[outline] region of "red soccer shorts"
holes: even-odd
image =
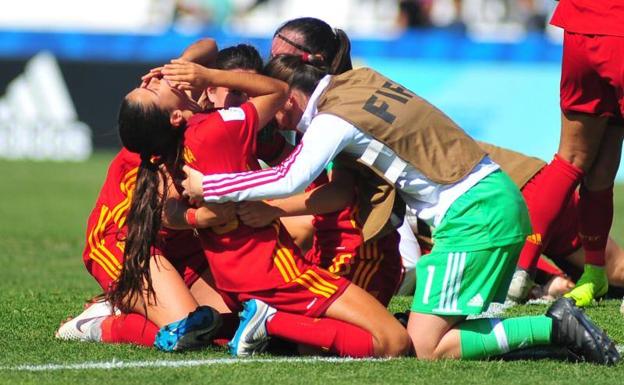
[[[620,120],[624,114],[624,37],[601,35],[588,35],[572,33],[566,31],[564,37],[560,95],[561,111],[566,112],[578,112],[607,117],[614,117]]]
[[[232,292],[221,292],[222,297],[230,309],[235,312],[241,309],[241,303],[251,299],[257,299],[264,302],[280,311],[316,318],[323,316],[325,312],[334,301],[341,296],[350,283],[345,279],[316,266],[310,265],[291,281],[273,289],[253,292],[236,293]]]
[[[367,242],[352,253],[339,253],[334,256],[322,256],[319,261],[318,254],[313,248],[305,255],[307,260],[349,280],[369,293],[377,299],[386,307],[397,289],[402,277],[402,264],[398,246],[399,236],[397,232],[393,232],[380,239]]]
[[[117,233],[112,233],[104,236],[103,242],[99,243],[95,249],[91,248],[88,258],[85,258],[84,262],[87,269],[100,285],[105,292],[109,291],[121,272],[123,257],[122,243],[117,238]],[[188,287],[192,286],[208,267],[208,263],[204,254],[198,242],[197,241],[198,248],[188,256],[172,258],[167,258],[176,269]]]

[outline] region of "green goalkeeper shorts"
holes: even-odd
[[[420,258],[416,267],[417,284],[411,310],[415,312],[442,315],[465,315],[478,314],[485,310],[492,301],[504,301],[525,238],[530,232],[530,223],[525,203],[520,193],[508,176],[500,170],[489,175],[466,192],[451,205],[440,224],[433,233],[434,245],[431,253]]]

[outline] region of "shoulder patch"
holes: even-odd
[[[225,122],[229,121],[240,120],[244,120],[245,118],[245,113],[242,109],[238,107],[233,107],[235,108],[222,109],[217,111]]]

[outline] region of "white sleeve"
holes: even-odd
[[[353,142],[355,136],[359,131],[351,124],[333,115],[322,114],[315,117],[304,134],[301,142],[293,151],[290,156],[277,166],[267,169],[241,173],[213,174],[204,176],[203,183],[203,194],[206,202],[217,202],[255,200],[285,197],[303,191],[321,172],[337,154],[341,152],[348,144]]]

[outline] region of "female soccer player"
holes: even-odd
[[[298,239],[304,239],[303,244],[309,238],[311,242],[306,258],[345,277],[362,287],[387,306],[402,277],[402,267],[399,246],[400,237],[392,226],[386,226],[382,235],[369,240],[371,231],[366,231],[360,218],[362,211],[369,212],[361,205],[372,191],[366,186],[356,186],[355,173],[361,178],[371,176],[361,174],[361,170],[340,168],[336,177],[330,176],[330,181],[323,174],[315,184],[320,190],[316,198],[311,191],[305,195],[267,202],[246,202],[241,205],[244,210],[238,212],[244,221],[247,217],[256,225],[267,223],[267,218],[280,216],[290,232],[298,235]],[[350,40],[344,31],[332,28],[320,19],[305,17],[290,20],[280,26],[274,34],[270,55],[289,54],[307,55],[313,61],[326,64],[330,73],[338,74],[352,69],[350,54]],[[321,214],[312,218],[300,217],[304,214]],[[342,201],[336,198],[344,196],[350,198]],[[312,227],[307,226],[309,222],[315,223]],[[313,208],[318,203],[320,210]]]
[[[554,158],[535,180],[540,192],[540,197],[530,214],[534,232],[527,240],[520,257],[520,265],[526,270],[518,272],[518,279],[527,280],[532,275],[535,264],[544,248],[548,247],[557,219],[573,193],[580,183],[579,217],[580,232],[586,261],[584,273],[571,295],[579,306],[587,305],[595,298],[606,293],[608,286],[604,269],[606,245],[613,218],[613,185],[620,161],[624,132],[615,125],[621,125],[624,112],[624,79],[622,75],[624,44],[624,8],[619,0],[594,1],[590,0],[560,0],[550,24],[564,28],[562,71],[560,89],[560,105],[562,113],[562,124],[559,148]]]
[[[578,192],[575,192],[569,199],[557,221],[548,244],[543,250],[543,254],[547,256],[576,280],[580,277],[573,270],[578,269],[582,272],[585,259],[584,250],[581,246],[582,242],[578,232],[579,226],[578,206],[579,200]],[[533,211],[537,201],[542,199],[539,181],[540,175],[547,166],[542,160],[486,143],[480,142],[480,146],[487,151],[490,157],[499,164],[504,171],[508,174],[520,189],[530,211]],[[609,283],[618,286],[624,285],[624,252],[613,239],[609,238],[606,249],[605,260],[605,270]],[[522,282],[513,279],[509,289],[508,298],[521,303],[527,298],[531,285],[522,286]],[[550,273],[547,275],[558,274],[542,258],[538,263],[538,270]],[[567,286],[566,294],[572,289]]]
[[[220,296],[211,285],[214,285],[201,245],[192,230],[174,231],[163,229],[160,234],[164,247],[160,252],[165,258],[155,256],[159,263],[151,268],[153,281],[161,282],[154,290],[158,295],[158,303],[147,311],[148,321],[142,313],[133,312],[112,316],[109,303],[104,301],[97,302],[70,323],[65,323],[57,333],[58,338],[92,340],[113,343],[133,343],[148,346],[153,346],[158,330],[171,319],[178,320],[201,304],[209,304],[222,313],[231,313]],[[84,256],[86,267],[107,293],[119,278],[124,259],[123,254],[126,231],[126,217],[135,187],[140,157],[123,148],[110,165],[107,177],[97,202],[88,222],[87,241]],[[244,44],[218,51],[213,39],[205,39],[189,47],[181,57],[234,72],[261,72],[263,62],[255,48]],[[205,98],[211,109],[241,105],[247,97],[244,93],[220,87],[207,89]],[[219,225],[222,220],[234,218],[234,206],[214,206],[212,211],[202,208],[204,214],[202,225]],[[226,328],[220,331],[223,337],[231,338],[239,319],[228,314],[225,318]],[[147,87],[155,73],[145,77],[143,86]],[[178,283],[182,278],[188,290]],[[186,346],[180,345],[175,350],[179,350]],[[183,222],[182,227],[190,228]],[[84,319],[93,319],[85,323]]]
[[[481,358],[532,345],[562,344],[577,347],[577,352],[593,362],[612,363],[620,358],[612,342],[569,301],[560,300],[551,307],[546,316],[515,318],[500,320],[465,320],[467,315],[481,313],[493,299],[504,299],[523,241],[530,228],[526,208],[516,187],[466,134],[441,112],[405,88],[369,69],[360,69],[333,76],[309,63],[309,55],[281,56],[271,59],[282,63],[273,75],[290,82],[289,98],[275,117],[282,128],[296,128],[304,133],[301,143],[286,161],[270,170],[204,175],[187,167],[188,178],[183,183],[186,192],[194,199],[217,202],[283,197],[299,191],[311,182],[336,155],[343,153],[382,175],[387,183],[398,190],[404,200],[419,217],[435,227],[435,247],[429,255],[419,260],[417,267],[418,280],[408,327],[417,356],[422,359],[449,358]],[[172,81],[188,82],[193,78],[193,71],[188,66],[173,64],[165,66],[166,78]]]
[[[341,355],[357,357],[370,356],[395,356],[405,354],[409,348],[409,338],[399,323],[368,293],[344,279],[305,262],[299,255],[287,233],[279,223],[262,229],[253,229],[234,220],[224,225],[198,231],[218,289],[232,308],[239,308],[245,303],[240,327],[230,345],[233,354],[246,355],[262,349],[268,334]],[[134,90],[124,99],[119,116],[120,135],[125,148],[141,154],[143,161],[136,184],[144,183],[143,200],[149,202],[168,200],[158,194],[159,177],[167,168],[169,175],[175,175],[180,154],[189,163],[207,172],[233,172],[259,168],[253,152],[257,130],[268,122],[283,103],[286,95],[286,83],[258,75],[211,70],[188,62],[175,61],[176,65],[182,66],[196,75],[188,82],[178,82],[178,88],[171,88],[167,80]],[[177,90],[192,86],[199,89],[217,85],[244,91],[253,98],[239,108],[218,111],[210,114],[196,114],[183,93]],[[155,202],[152,207],[140,206],[136,214],[137,221],[128,223],[130,234],[148,234],[156,231],[160,210]],[[129,258],[143,261],[150,257],[146,252],[151,247],[149,236],[135,239],[141,244]],[[134,280],[138,282],[149,273],[148,266],[143,264],[135,272]],[[197,211],[190,209],[185,212],[189,224],[197,220]],[[118,291],[116,298],[125,299],[134,293]],[[259,341],[251,339],[259,333],[266,337]]]
[[[267,201],[253,201],[241,202],[237,211],[239,217],[244,223],[254,227],[266,226],[276,219],[286,217],[313,214],[313,236],[312,247],[305,255],[305,259],[349,280],[364,289],[380,301],[386,307],[398,288],[402,275],[402,265],[399,250],[399,235],[392,227],[379,236],[368,239],[364,233],[358,211],[361,192],[355,188],[354,173],[337,165],[329,173],[323,172],[308,188],[306,193],[286,198]]]
[[[543,251],[544,255],[553,261],[555,266],[541,257],[537,263],[538,274],[535,282],[523,281],[524,286],[514,278],[510,286],[507,298],[515,302],[523,302],[528,298],[531,290],[538,281],[541,286],[537,292],[547,296],[557,298],[569,292],[574,287],[574,283],[582,274],[585,256],[578,233],[578,193],[575,193],[570,199],[563,213],[558,219],[556,228],[548,245]],[[539,186],[534,183],[547,163],[540,159],[532,157],[487,143],[479,142],[479,144],[488,154],[510,177],[521,191],[530,211],[536,200],[540,200],[540,193]],[[614,240],[609,238],[605,258],[605,269],[610,285],[624,286],[624,252]],[[424,253],[428,253],[431,248],[430,237],[431,233],[424,223],[418,223],[425,226],[419,226],[420,234],[419,240],[424,240],[421,245]]]

